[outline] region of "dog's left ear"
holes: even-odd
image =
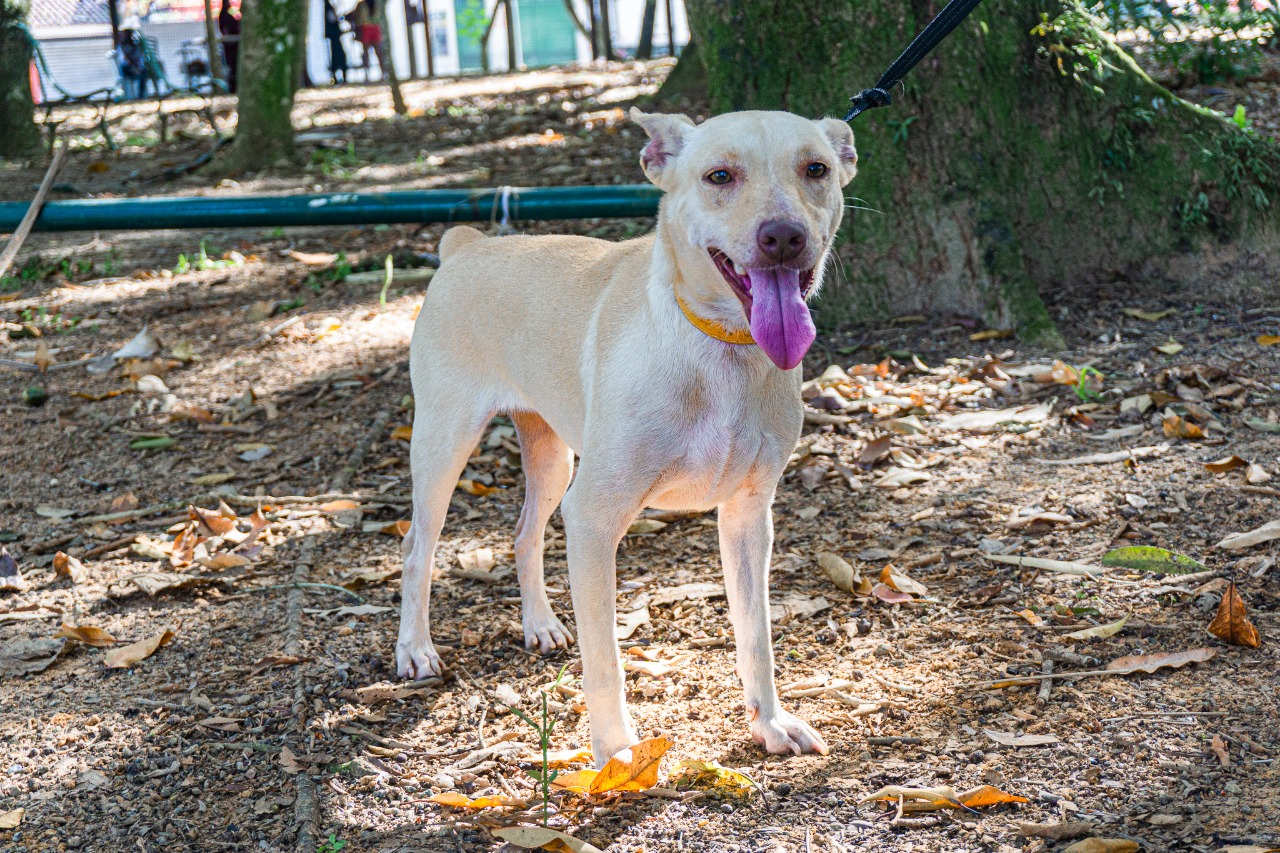
[[[632,106],[630,117],[646,131],[650,139],[641,152],[640,162],[647,179],[662,188],[664,176],[670,173],[670,166],[683,147],[685,134],[696,126],[691,119],[682,114],[648,114]]]
[[[856,174],[857,155],[854,143],[854,135],[851,128],[847,122],[834,118],[823,118],[815,122],[830,142],[837,156],[839,176],[843,185],[847,185]]]

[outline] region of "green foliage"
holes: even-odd
[[[339,251],[334,262],[333,266],[324,271],[310,274],[304,283],[316,293],[322,292],[328,284],[341,282],[353,272],[353,268],[345,252]]]
[[[1147,44],[1155,61],[1196,82],[1207,84],[1248,75],[1258,70],[1264,47],[1274,43],[1280,24],[1280,6],[1273,0],[1209,0],[1193,3],[1182,0],[1101,0],[1090,6],[1112,32],[1130,31]]]
[[[548,703],[548,693],[560,685],[564,679],[568,664],[564,664],[560,670],[555,680],[540,692],[541,704],[541,721],[536,722],[524,712],[515,708],[509,708],[511,712],[528,725],[538,734],[542,758],[540,769],[529,771],[530,775],[541,785],[542,809],[542,822],[544,827],[548,824],[550,793],[550,784],[559,776],[559,771],[549,769],[548,755],[550,748],[550,739],[556,720],[549,716]]]
[[[469,0],[456,11],[456,29],[458,38],[473,41],[480,45],[483,51],[482,40],[488,28],[489,18],[485,11],[484,3],[480,0]]]
[[[337,839],[335,834],[331,833],[327,839],[322,841],[316,848],[316,853],[340,853],[347,845],[346,841]]]
[[[341,179],[346,179],[352,177],[357,169],[367,165],[369,161],[357,154],[354,141],[349,141],[344,149],[324,147],[313,149],[306,171],[318,171],[326,177]]]
[[[21,323],[32,326],[45,332],[60,333],[67,333],[79,326],[83,318],[67,316],[57,312],[50,313],[47,308],[41,306],[23,309],[18,315]]]
[[[1078,398],[1083,402],[1100,400],[1101,396],[1090,386],[1090,378],[1095,376],[1100,384],[1104,378],[1104,374],[1092,366],[1085,366],[1078,369],[1077,374],[1077,381],[1074,390]]]
[[[201,240],[197,254],[190,258],[185,254],[180,254],[176,264],[172,271],[174,275],[180,275],[192,271],[199,271],[218,270],[238,267],[243,265],[245,259],[236,252],[228,253],[228,257],[216,259],[210,258],[210,251],[206,240]],[[217,254],[216,249],[212,254]]]

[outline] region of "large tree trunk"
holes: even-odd
[[[242,30],[239,55],[237,121],[235,142],[223,166],[230,171],[254,170],[269,166],[281,159],[291,160],[295,154],[294,131],[291,120],[291,111],[301,76],[307,14],[307,0],[245,0],[242,9]]]
[[[31,49],[26,33],[19,26],[25,17],[25,7],[8,0],[0,0],[0,157],[14,157],[32,154],[39,150],[41,141],[39,130],[36,126],[30,79]]]
[[[1263,226],[1280,181],[1280,159],[1274,144],[1242,131],[1220,116],[1179,100],[1157,85],[1074,4],[1051,0],[987,0],[893,93],[894,105],[866,113],[854,122],[861,164],[851,203],[875,211],[851,210],[842,251],[847,281],[831,274],[821,310],[828,321],[875,314],[958,311],[1018,329],[1024,338],[1052,344],[1060,339],[1038,293],[1060,286],[1113,277],[1206,238],[1236,236]],[[790,0],[782,11],[773,0],[689,0],[687,6],[708,72],[710,93],[715,110],[784,109],[807,115],[844,114],[847,96],[872,83],[942,5],[940,0]]]

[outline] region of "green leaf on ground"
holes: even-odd
[[[1101,561],[1103,566],[1128,568],[1143,571],[1171,574],[1187,574],[1205,570],[1205,565],[1187,556],[1152,546],[1130,546],[1114,549],[1107,553]]]

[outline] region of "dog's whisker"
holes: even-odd
[[[861,210],[883,214],[883,211],[874,208],[861,206],[857,205],[844,205],[845,209],[857,210]]]

